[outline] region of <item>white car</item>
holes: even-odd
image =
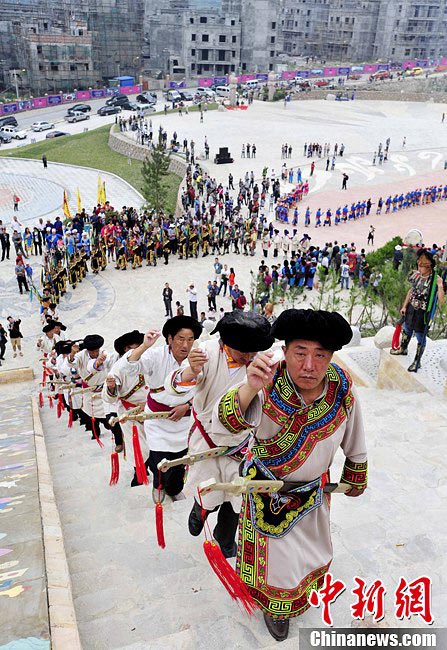
[[[198,98],[206,100],[213,100],[215,96],[215,95],[214,91],[208,88],[207,88],[200,87],[195,90],[195,97]]]
[[[44,130],[54,129],[54,123],[52,123],[45,121],[40,121],[33,123],[31,126],[31,130],[36,132],[40,132]]]
[[[8,125],[1,127],[0,131],[11,136],[11,138],[18,139],[25,139],[28,137],[26,132],[15,127]]]

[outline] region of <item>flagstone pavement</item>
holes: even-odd
[[[41,161],[32,160],[0,158],[0,219],[8,226],[13,215],[13,194],[20,196],[19,211],[15,214],[24,225],[35,225],[39,216],[45,220],[62,215],[63,192],[66,191],[71,214],[75,214],[77,210],[77,188],[80,190],[82,206],[90,209],[97,204],[97,185],[99,172],[102,181],[105,181],[107,195],[111,197],[119,197],[119,203],[114,206],[120,209],[125,205],[140,208],[144,201],[143,197],[123,179],[111,173],[80,167],[50,162],[45,170]]]

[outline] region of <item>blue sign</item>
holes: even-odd
[[[377,66],[377,70],[380,71],[388,71],[390,66],[388,65],[390,64],[378,64]]]
[[[3,113],[6,114],[14,113],[18,111],[18,107],[17,103],[13,103],[15,104],[7,104],[3,106]]]
[[[262,81],[268,81],[268,73],[260,73],[256,74],[256,79]]]
[[[320,76],[324,75],[324,70],[322,69],[313,69],[310,71],[311,75],[316,76]]]
[[[296,72],[296,77],[307,78],[309,77],[310,71],[308,70],[299,70],[297,71]]]
[[[227,77],[225,76],[221,76],[223,77],[214,77],[214,79],[213,80],[215,85],[227,85],[228,81]]]
[[[100,98],[104,97],[105,92],[103,91],[105,90],[92,90],[91,93],[91,97],[94,98]]]
[[[416,66],[419,67],[428,67],[429,62],[427,61],[429,60],[416,60]]]
[[[53,105],[58,105],[62,103],[62,97],[59,95],[50,95],[49,97],[48,95],[47,101],[48,105],[55,106]]]
[[[32,101],[30,100],[22,100],[18,102],[18,109],[21,111],[30,110],[32,107]]]
[[[341,75],[347,75],[350,73],[351,69],[350,67],[339,67],[338,70],[338,74]]]

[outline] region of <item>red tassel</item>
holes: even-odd
[[[53,408],[53,399],[50,395],[48,398],[49,400],[49,404],[50,408]]]
[[[119,456],[117,452],[113,452],[111,455],[111,475],[109,483],[110,486],[118,484],[120,468],[119,467]]]
[[[162,503],[158,502],[155,507],[156,530],[158,546],[163,549],[166,547],[164,533],[163,516],[163,507]]]
[[[205,554],[211,567],[233,600],[239,601],[246,613],[252,615],[258,606],[251,596],[247,587],[224,557],[220,548],[214,541],[205,540],[203,545]]]
[[[72,428],[73,424],[73,411],[71,408],[69,411],[68,426],[68,428]]]
[[[42,384],[45,384],[46,382],[47,372],[45,366],[43,369],[42,380]]]
[[[43,408],[44,404],[43,392],[39,392],[38,403],[40,408]]]
[[[57,411],[57,417],[60,418],[63,410],[64,410],[64,408],[63,397],[61,393],[58,394]]]
[[[97,433],[96,428],[95,422],[95,418],[92,416],[91,418],[92,432],[95,438],[95,439],[101,448],[105,447],[104,446]]]
[[[139,484],[147,485],[149,483],[146,469],[141,450],[137,426],[134,424],[132,428],[132,437],[134,458],[136,474],[137,479]]]
[[[400,341],[402,326],[401,324],[397,324],[395,328],[394,334],[393,334],[391,346],[393,350],[397,350],[400,346]]]

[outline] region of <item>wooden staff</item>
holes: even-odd
[[[160,471],[165,472],[172,467],[180,465],[188,465],[188,466],[200,461],[218,457],[224,454],[230,447],[222,446],[193,454],[188,454],[180,458],[172,460],[164,459],[158,463],[157,467]]]
[[[199,484],[198,489],[201,494],[205,494],[212,491],[224,491],[231,494],[237,495],[255,493],[278,493],[282,495],[288,494],[294,489],[308,485],[309,482],[287,482],[280,480],[251,480],[245,477],[239,477],[231,482],[225,483],[218,483],[214,477]],[[340,493],[344,494],[354,487],[346,483],[325,483],[323,490],[326,493]]]
[[[142,422],[147,420],[166,419],[171,415],[171,411],[163,411],[155,413],[143,412],[135,414],[126,414],[120,418],[111,418],[110,422],[113,427],[114,422],[112,421],[118,422],[133,421],[138,422]]]

